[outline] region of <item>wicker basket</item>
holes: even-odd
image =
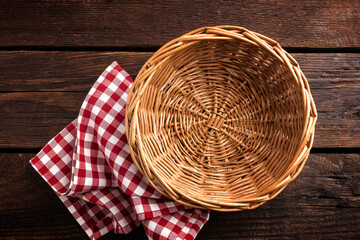
[[[129,93],[126,116],[126,128],[131,154],[137,166],[155,188],[166,196],[185,205],[221,211],[232,211],[256,208],[277,195],[299,174],[306,161],[313,143],[314,131],[317,114],[307,81],[296,61],[273,40],[240,27],[230,26],[200,28],[171,41],[159,49],[145,64],[140,71]]]

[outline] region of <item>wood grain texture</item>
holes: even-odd
[[[101,73],[112,61],[117,60],[121,66],[129,72],[131,76],[135,77],[138,71],[152,53],[132,52],[48,52],[29,51],[8,52],[0,52],[0,105],[0,148],[40,148],[50,139],[75,118],[84,98],[94,82]],[[309,54],[293,53],[309,81],[311,89],[317,108],[319,117],[316,129],[314,147],[321,148],[332,148],[336,147],[349,148],[356,148],[360,146],[360,54],[325,54]]]
[[[228,24],[242,26],[275,39],[283,46],[288,47],[330,48],[335,47],[360,47],[360,2],[356,0],[345,0],[341,1],[333,0],[322,1],[318,0],[278,1],[244,1],[228,0],[204,1],[199,0],[173,1],[144,1],[140,0],[132,1],[117,1],[107,0],[97,1],[75,0],[58,1],[44,0],[39,1],[19,0],[10,1],[2,0],[0,4],[0,46],[43,46],[124,47],[157,47],[174,38],[193,29],[204,26]]]
[[[223,239],[302,239],[306,238],[319,239],[332,239],[357,238],[360,234],[360,154],[311,154],[308,161],[299,177],[293,182],[277,197],[256,210],[228,213],[211,212],[210,220],[200,232],[197,239],[208,239],[212,240]],[[0,161],[1,165],[0,172],[0,239],[87,239],[86,235],[51,189],[28,163],[33,154],[0,154]],[[127,235],[119,235],[109,234],[101,239],[146,239],[142,227]]]

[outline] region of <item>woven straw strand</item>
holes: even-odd
[[[224,211],[235,211],[255,208],[278,195],[287,185],[298,176],[306,161],[313,143],[317,112],[307,81],[297,62],[272,39],[240,27],[233,26],[201,27],[200,28],[171,41],[159,49],[145,64],[140,71],[129,93],[126,116],[126,129],[132,157],[136,165],[156,189],[166,196],[188,206]]]

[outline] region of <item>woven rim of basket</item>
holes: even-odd
[[[313,143],[315,125],[317,118],[317,111],[306,79],[295,59],[282,49],[280,45],[275,41],[258,33],[253,32],[241,27],[225,25],[227,26],[203,27],[192,31],[163,45],[143,66],[138,75],[129,93],[126,109],[126,130],[132,158],[135,164],[141,172],[149,181],[154,188],[162,194],[182,204],[192,207],[210,209],[220,211],[235,211],[255,208],[278,195],[290,182],[296,178],[301,171],[307,159]],[[201,41],[215,41],[217,40],[242,41],[261,48],[263,52],[266,51],[286,65],[292,76],[301,86],[306,115],[300,146],[297,151],[290,165],[280,178],[255,197],[240,199],[236,202],[226,202],[196,199],[188,196],[177,193],[160,177],[149,162],[142,157],[142,146],[140,134],[138,114],[139,103],[142,95],[150,81],[152,75],[159,65],[170,56],[178,51],[186,48]]]

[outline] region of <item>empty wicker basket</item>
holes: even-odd
[[[128,99],[126,118],[126,127],[131,154],[137,166],[155,188],[166,196],[188,206],[224,211],[232,211],[256,208],[277,195],[299,174],[305,163],[312,145],[317,114],[307,81],[296,61],[273,40],[240,27],[230,26],[200,28],[171,41],[159,49],[146,63],[140,71],[131,89]]]

